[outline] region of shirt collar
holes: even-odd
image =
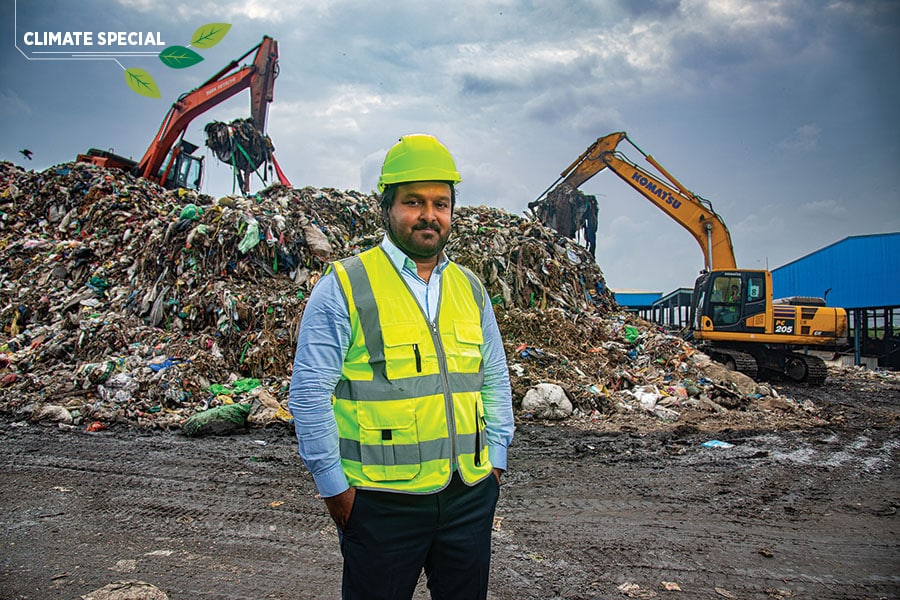
[[[417,273],[417,268],[415,262],[410,258],[398,247],[393,243],[388,234],[385,234],[381,246],[399,272],[405,269],[413,273]],[[437,264],[436,272],[441,273],[450,262],[445,252],[441,251]]]

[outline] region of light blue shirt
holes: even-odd
[[[334,389],[340,378],[344,358],[350,346],[351,330],[348,310],[337,278],[332,271],[322,277],[315,286],[308,300],[302,316],[293,367],[289,396],[289,409],[294,418],[299,454],[312,474],[321,497],[331,497],[348,489],[349,485],[340,465],[339,436],[331,402]],[[494,467],[505,470],[507,466],[507,448],[514,436],[514,425],[511,390],[506,357],[494,312],[489,304],[483,312],[482,325],[485,340],[481,348],[485,378],[482,390],[489,458]],[[418,276],[415,263],[385,236],[381,246],[400,273],[430,321],[434,321],[437,315],[441,274],[450,262],[443,253],[428,282]]]

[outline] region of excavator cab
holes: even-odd
[[[695,330],[728,332],[761,333],[765,331],[766,293],[768,282],[764,271],[729,270],[708,272],[700,276],[695,283],[692,321]]]
[[[160,169],[158,176],[166,189],[172,189],[185,188],[199,191],[202,179],[203,169],[203,157],[194,156],[193,153],[198,149],[197,145],[182,139],[172,150]]]

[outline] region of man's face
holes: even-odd
[[[450,237],[452,212],[450,184],[440,182],[413,182],[399,185],[392,205],[387,212],[389,231],[393,242],[413,259],[428,259],[437,256],[444,247]]]

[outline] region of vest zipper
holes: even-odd
[[[451,458],[452,464],[457,464],[457,445],[455,420],[452,395],[447,372],[447,363],[445,353],[436,323],[429,321],[433,340],[438,356],[439,369],[444,387],[444,394],[448,428],[448,433],[451,445]]]
[[[475,445],[474,466],[481,466],[481,460],[480,456],[481,452],[481,441],[480,437],[481,427],[481,420],[478,415],[477,410],[477,401],[476,399],[474,412],[475,420]]]
[[[422,372],[421,365],[421,357],[418,345],[417,343],[412,344],[415,357],[416,365],[416,370],[419,374]]]

